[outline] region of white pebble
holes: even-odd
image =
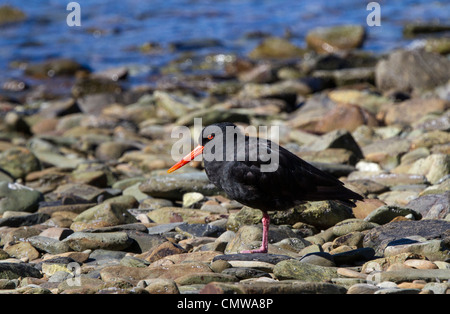
[[[389,281],[384,281],[382,282],[377,284],[378,287],[384,289],[386,289],[397,288],[397,284],[395,282]]]

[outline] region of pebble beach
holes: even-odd
[[[400,28],[401,45],[375,52],[362,49],[371,45],[370,31],[364,20],[358,23],[310,27],[301,38],[289,30],[278,34],[254,31],[242,35],[252,44],[238,53],[215,37],[173,42],[169,45],[147,40],[120,53],[159,61],[158,65],[112,65],[103,60],[104,67],[96,70],[94,57],[87,62],[73,57],[41,53],[46,57],[34,59],[10,58],[0,76],[0,294],[248,294],[450,294],[450,24],[405,22]],[[262,238],[261,211],[235,202],[210,183],[199,160],[168,175],[167,170],[176,162],[170,153],[177,140],[172,133],[177,127],[188,127],[193,137],[187,140],[194,148],[199,132],[194,127],[197,118],[205,125],[228,121],[242,127],[274,126],[279,131],[279,144],[320,169],[340,179],[350,189],[364,196],[354,209],[334,201],[308,202],[283,212],[270,211],[269,253],[243,254],[239,251],[259,248]],[[24,9],[0,4],[0,27],[10,33],[31,19]],[[85,32],[102,36],[107,30],[93,27]],[[37,41],[27,44],[38,51],[46,49]]]

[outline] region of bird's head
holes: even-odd
[[[202,153],[206,146],[214,140],[218,140],[219,139],[223,141],[225,139],[227,132],[238,132],[238,128],[235,124],[228,122],[223,122],[221,123],[217,123],[206,126],[201,132],[198,141],[198,146],[187,155],[181,160],[169,169],[168,172],[170,173],[180,168],[188,163],[194,159],[194,158]]]

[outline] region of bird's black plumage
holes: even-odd
[[[199,141],[205,148],[203,152],[205,170],[209,180],[222,189],[231,198],[245,205],[265,211],[274,210],[285,210],[306,201],[337,200],[350,206],[354,206],[353,200],[363,199],[360,195],[344,187],[343,183],[333,176],[318,169],[282,147],[268,140],[257,138],[252,138],[236,132],[234,145],[229,147],[235,148],[225,152],[227,140],[222,140],[223,154],[223,160],[217,161],[213,157],[207,158],[209,154],[216,153],[220,146],[220,142],[213,143],[220,136],[224,139],[228,127],[228,132],[233,128],[237,128],[233,123],[218,123],[205,128],[200,135]],[[261,172],[261,166],[269,163],[266,159],[260,160],[264,151],[273,156],[278,155],[278,164],[274,164],[275,171]],[[245,140],[245,160],[238,160],[237,156],[242,144]],[[209,153],[209,146],[214,144],[213,152]],[[238,136],[242,136],[244,141],[239,142]],[[256,160],[251,160],[250,156],[257,156]],[[208,139],[209,135],[213,135],[213,139]],[[258,154],[250,154],[256,150]]]

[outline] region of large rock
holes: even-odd
[[[205,173],[200,172],[198,173],[184,173],[153,176],[139,186],[139,188],[142,192],[157,198],[178,199],[181,201],[183,194],[190,192],[198,192],[206,196],[215,195],[219,190],[214,184],[210,183]]]
[[[84,229],[114,226],[122,224],[128,224],[136,222],[136,218],[128,212],[129,207],[127,203],[123,204],[116,202],[109,202],[108,201],[93,207],[81,213],[75,218],[73,223],[71,227],[74,231],[80,231]]]
[[[337,268],[333,267],[327,267],[315,265],[304,262],[299,261],[295,259],[288,260],[282,261],[275,265],[273,272],[276,278],[281,280],[292,279],[298,279],[306,281],[319,282],[331,281],[332,278],[338,277]]]
[[[55,190],[53,192],[57,198],[68,198],[68,199],[72,198],[76,200],[79,199],[84,200],[90,203],[96,203],[99,196],[105,196],[108,194],[104,190],[88,184],[76,183],[69,183],[61,185]]]
[[[323,135],[318,139],[304,146],[305,150],[317,151],[321,151],[325,149],[332,148],[341,148],[353,152],[357,159],[363,158],[363,154],[360,148],[349,131],[342,129],[334,130]]]
[[[433,282],[438,281],[438,282],[450,279],[450,269],[401,269],[403,270],[389,271],[385,272],[381,272],[379,277],[381,281],[392,281],[397,283],[406,282],[411,282],[415,280],[423,280],[428,282],[432,281]]]
[[[389,165],[393,165],[389,167],[397,166],[398,161],[400,156],[409,151],[411,143],[408,139],[405,139],[398,136],[395,136],[385,139],[376,140],[369,144],[362,147],[362,152],[364,153],[365,159],[369,161],[376,162],[384,166]]]
[[[306,41],[309,47],[320,53],[331,53],[342,50],[351,50],[360,47],[364,41],[365,31],[363,27],[359,25],[340,25],[342,26],[323,27],[319,27],[312,30],[306,35]]]
[[[227,230],[237,231],[242,226],[247,225],[251,225],[260,223],[263,216],[262,211],[258,209],[251,208],[246,206],[244,206],[239,212],[230,214],[227,221]]]
[[[270,37],[265,39],[255,48],[249,53],[249,57],[254,59],[267,58],[297,58],[303,56],[305,50],[296,46],[287,40],[282,38],[274,37]]]
[[[336,107],[336,102],[329,98],[327,94],[323,93],[316,93],[306,99],[303,105],[291,114],[289,118],[288,124],[293,130],[298,128],[304,131],[314,132],[316,127],[317,123],[322,120],[325,115]]]
[[[38,258],[40,254],[39,253],[29,242],[19,242],[17,243],[9,246],[4,249],[11,257],[14,257],[23,261],[27,261],[34,260]]]
[[[33,153],[31,153],[28,149],[21,147],[16,147],[8,149],[0,154],[0,168],[2,169],[14,178],[23,178],[29,173],[40,169],[40,163]]]
[[[161,207],[163,208],[158,208],[149,212],[147,215],[151,220],[159,224],[163,224],[179,222],[196,223],[205,223],[207,217],[211,215],[211,212],[201,210],[184,208],[176,207]]]
[[[64,242],[67,242],[72,249],[76,251],[83,251],[88,249],[95,250],[93,249],[114,250],[123,250],[129,247],[134,241],[124,232],[97,233],[79,232],[75,232],[64,240]]]
[[[340,129],[343,129],[352,132],[357,129],[360,125],[376,126],[377,122],[374,116],[369,112],[363,108],[357,105],[349,104],[339,104],[329,112],[320,120],[318,122],[316,126],[315,131],[319,133],[325,133]]]
[[[444,261],[450,258],[450,249],[449,245],[446,240],[434,239],[436,240],[430,240],[419,242],[405,240],[402,242],[406,244],[399,244],[387,246],[383,254],[387,257],[392,256],[396,256],[400,254],[409,253],[416,254],[424,257],[430,261]],[[398,242],[402,243],[401,240]]]
[[[338,237],[346,235],[355,232],[361,232],[363,231],[372,229],[378,226],[378,224],[364,220],[360,219],[355,219],[351,218],[353,219],[347,219],[340,222],[333,226],[332,229],[333,234]]]
[[[157,106],[164,110],[170,117],[175,118],[179,118],[185,115],[190,111],[198,108],[197,102],[192,99],[188,97],[182,97],[175,94],[168,93],[163,91],[155,91],[154,95],[155,97]]]
[[[422,99],[419,98],[407,100],[398,104],[391,105],[387,108],[384,120],[387,125],[394,124],[410,125],[415,122],[419,121],[423,116],[429,113],[443,113],[446,109],[450,108],[450,102],[446,101],[442,99],[435,98],[429,99]]]
[[[450,70],[450,61],[443,56],[422,50],[411,50],[407,51],[399,50],[390,54],[386,60],[381,60],[376,67],[376,86],[382,90],[386,90],[395,89],[403,91],[416,90],[424,90],[431,89],[448,82]]]
[[[253,249],[252,245],[256,244],[257,246],[260,245],[260,241],[262,240],[262,226],[242,226],[237,232],[234,238],[228,243],[224,253],[234,253],[239,252],[243,250]],[[274,243],[282,240],[288,238],[299,238],[291,229],[277,226],[272,226],[269,230],[269,243]],[[269,246],[269,253],[275,253],[275,247]]]
[[[413,236],[419,236],[429,240],[442,238],[449,236],[450,222],[443,220],[420,220],[418,221],[395,221],[369,230],[365,236],[363,242],[364,247],[371,247],[375,250],[377,254],[382,256],[385,249],[392,241]]]
[[[184,275],[174,280],[180,286],[186,285],[201,284],[207,284],[211,282],[234,282],[239,281],[237,277],[233,275],[226,274],[220,273],[207,272],[205,273],[199,273]]]
[[[4,181],[0,183],[0,214],[9,211],[17,211],[32,212],[38,210],[39,202],[44,199],[43,194],[40,192],[19,184],[15,183],[9,183]]]
[[[25,13],[18,9],[9,5],[2,5],[0,8],[0,25],[19,22],[24,20],[26,17]]]
[[[38,249],[38,250],[46,252],[52,254],[58,254],[67,252],[72,251],[67,243],[67,242],[57,240],[57,239],[52,238],[38,235],[39,236],[35,236],[28,238],[28,242],[30,242],[32,246]]]
[[[403,30],[403,34],[404,36],[409,38],[417,36],[423,34],[430,34],[443,32],[450,31],[450,25],[442,23],[430,22],[417,22],[413,21],[415,22],[408,22],[404,25]]]
[[[162,243],[166,243],[167,239],[161,235],[151,234],[144,232],[133,230],[125,230],[129,238],[132,239],[133,243],[127,250],[133,252],[141,253],[152,250]]]
[[[175,279],[188,274],[201,273],[212,273],[212,271],[206,264],[198,262],[188,262],[162,266],[138,267],[116,266],[104,267],[100,272],[102,280],[106,281],[110,281],[122,279],[128,281],[136,281],[136,283],[141,280],[154,278]]]
[[[423,148],[433,148],[433,146],[436,146],[448,144],[450,141],[450,133],[446,131],[436,130],[428,132],[419,135],[411,140],[411,147],[412,149]]]
[[[83,66],[77,62],[71,59],[61,58],[59,59],[53,59],[45,61],[40,63],[36,63],[30,64],[26,67],[25,72],[28,75],[39,77],[51,77],[61,75],[72,75],[81,70],[87,71],[87,68]]]
[[[50,215],[43,213],[33,213],[31,214],[21,215],[5,217],[4,218],[0,218],[0,226],[16,227],[27,226],[32,226],[38,224],[40,224],[44,222],[50,218]]]
[[[427,178],[430,183],[435,184],[442,178],[450,173],[450,155],[444,154],[433,154],[429,156],[418,160],[410,167],[408,173],[412,174],[416,174],[423,175]]]
[[[395,218],[400,216],[403,217],[408,215],[412,215],[417,221],[423,217],[420,214],[413,210],[409,208],[405,207],[393,206],[385,205],[381,206],[373,211],[368,215],[364,219],[364,220],[378,224],[385,224],[391,221]]]
[[[41,278],[42,276],[41,272],[33,266],[28,264],[20,263],[0,263],[0,279],[17,279],[27,277]]]
[[[296,206],[296,209],[299,213],[299,221],[309,224],[321,229],[325,229],[329,228],[346,219],[353,218],[353,214],[351,208],[347,206],[334,201],[317,201],[315,202],[310,202],[302,205]]]
[[[177,285],[174,280],[168,279],[163,279],[156,278],[152,279],[149,279],[143,280],[138,283],[138,288],[141,284],[142,285],[146,288],[143,288],[151,294],[178,294],[179,290]]]
[[[305,78],[304,79],[279,81],[271,84],[261,84],[251,83],[245,84],[241,91],[238,93],[239,98],[273,98],[282,99],[294,107],[298,95],[307,95],[323,88],[323,83],[321,79],[317,78],[313,78],[309,79]],[[255,112],[253,109],[249,112]]]
[[[73,96],[78,98],[77,99],[78,104],[82,112],[91,114],[100,113],[102,108],[105,108],[115,102],[127,103],[123,96],[124,94],[120,93],[122,89],[121,85],[117,82],[112,80],[90,76],[84,76],[77,79],[73,85],[71,91]]]
[[[351,173],[348,177],[349,180],[370,180],[385,186],[392,187],[404,185],[420,185],[428,183],[426,179],[423,175],[405,174],[401,174],[381,172],[363,171],[356,171]]]
[[[227,283],[213,282],[206,285],[200,292],[200,294],[247,294],[251,295],[260,294],[260,295],[267,294],[291,294],[295,295],[300,294],[345,294],[347,289],[339,285],[323,282],[306,282],[302,280],[291,280],[277,281],[273,281],[253,281],[234,283]]]
[[[374,67],[359,67],[357,68],[347,68],[336,70],[319,70],[313,72],[313,76],[331,80],[337,86],[355,85],[359,83],[369,83],[373,84],[375,75],[375,71]]]
[[[422,215],[424,219],[443,219],[450,214],[450,191],[445,192],[447,193],[441,194],[432,194],[421,196],[409,202],[406,207],[414,210]]]
[[[369,91],[364,90],[352,89],[334,89],[330,90],[327,94],[329,98],[333,101],[337,103],[344,103],[356,105],[360,106],[364,108],[373,114],[376,114],[382,106],[392,102],[389,98]]]

